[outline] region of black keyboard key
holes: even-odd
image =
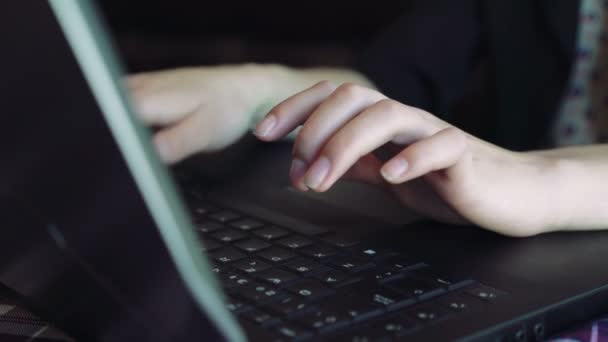
[[[359,241],[351,237],[340,235],[331,235],[323,238],[322,240],[327,243],[333,246],[343,248],[353,247],[360,243],[359,242]]]
[[[398,254],[384,248],[362,247],[357,247],[352,253],[353,256],[358,257],[363,259],[374,260],[378,260],[385,259],[391,257],[397,256]]]
[[[252,309],[253,308],[246,303],[238,299],[232,298],[228,298],[225,304],[226,308],[230,311],[236,314],[240,314],[241,313]]]
[[[257,278],[268,283],[272,284],[276,286],[283,286],[299,278],[296,275],[290,272],[278,269],[269,269],[264,271],[257,273]]]
[[[272,227],[267,227],[254,231],[254,233],[253,234],[260,238],[268,241],[277,239],[289,235],[288,231],[285,230],[281,228],[274,226],[270,226]]]
[[[224,223],[236,220],[242,217],[238,214],[234,212],[228,210],[225,210],[209,215],[210,218],[219,222]]]
[[[383,307],[388,310],[395,310],[414,304],[416,301],[415,297],[398,292],[391,289],[382,287],[375,284],[370,284],[361,282],[351,286],[344,288],[349,290],[349,292],[356,296],[361,296],[361,298]]]
[[[242,259],[246,255],[231,247],[224,247],[219,249],[209,252],[209,256],[214,260],[220,263],[228,263],[236,261]]]
[[[417,328],[420,324],[409,318],[396,316],[398,317],[392,317],[388,319],[384,319],[374,323],[365,329],[367,334],[377,337],[382,336],[390,336],[391,340],[397,337],[405,335],[411,332]]]
[[[406,272],[422,268],[428,266],[418,260],[407,258],[400,256],[397,257],[392,257],[382,261],[378,262],[379,265],[394,271],[401,272]]]
[[[263,262],[256,259],[244,259],[234,263],[232,266],[237,269],[243,272],[248,273],[255,273],[269,269],[271,266],[268,264]]]
[[[256,310],[252,310],[243,314],[243,317],[248,320],[261,326],[266,327],[270,326],[275,325],[280,322],[279,318],[275,316]]]
[[[212,264],[210,265],[211,269],[211,273],[212,272],[216,274],[220,274],[225,272],[225,268],[221,266]]]
[[[315,299],[327,296],[333,294],[335,290],[325,286],[320,282],[314,279],[307,279],[300,281],[286,287],[287,290],[304,298]]]
[[[449,274],[450,272],[445,271],[441,272],[429,267],[426,267],[407,273],[413,277],[425,280],[429,282],[434,282],[450,290],[455,290],[464,287],[473,283],[473,280],[467,277],[460,276]]]
[[[286,324],[282,323],[275,326],[275,331],[281,336],[289,339],[292,341],[300,341],[311,338],[313,335],[311,331],[306,329],[303,329],[295,325],[291,324]]]
[[[229,289],[240,288],[244,288],[248,287],[252,285],[252,281],[248,278],[237,274],[231,273],[220,274],[220,281],[223,287]]]
[[[421,306],[415,307],[411,309],[407,310],[404,316],[411,319],[415,320],[420,323],[426,323],[439,320],[449,315],[450,311],[438,305],[427,304]]]
[[[199,232],[204,233],[212,233],[226,228],[225,226],[220,223],[212,221],[206,220],[203,221],[195,223],[195,226]]]
[[[319,333],[324,333],[348,326],[350,322],[350,318],[343,313],[320,310],[320,311],[313,312],[306,314],[302,315],[301,317],[297,318],[297,322],[308,329],[316,331]]]
[[[287,237],[279,240],[276,243],[282,246],[292,249],[297,249],[308,246],[312,244],[312,241],[308,239],[301,236],[294,235],[294,236]]]
[[[344,314],[351,319],[358,322],[371,319],[381,315],[384,313],[384,308],[381,306],[360,296],[352,295],[347,295],[339,292],[336,296],[332,296],[322,303],[321,310],[325,310]]]
[[[257,256],[263,259],[270,261],[274,263],[283,263],[297,256],[292,252],[288,250],[276,247],[272,247],[257,253]]]
[[[317,307],[307,300],[305,300],[300,297],[293,296],[289,296],[279,300],[266,303],[263,304],[267,309],[282,316],[292,317],[297,315],[316,310]]]
[[[203,252],[207,252],[215,250],[223,246],[223,245],[216,241],[210,239],[206,239],[201,241],[202,250]]]
[[[387,283],[404,277],[403,273],[386,268],[378,267],[370,270],[363,275],[366,279],[372,279],[380,283]]]
[[[414,296],[420,300],[426,300],[437,296],[442,294],[446,292],[445,288],[439,283],[435,282],[425,281],[407,276],[402,279],[397,280],[390,283],[389,286],[392,289],[396,291],[404,294],[408,296]]]
[[[334,288],[341,287],[347,285],[352,284],[361,280],[359,277],[349,274],[345,272],[334,270],[329,270],[327,271],[312,275],[313,278],[317,279],[327,286],[334,287]]]
[[[463,312],[479,306],[482,303],[477,299],[472,297],[460,294],[452,294],[454,295],[449,295],[437,301],[437,304],[441,306],[445,309],[455,312]]]
[[[376,303],[385,307],[389,310],[395,310],[412,304],[413,300],[410,298],[402,296],[399,294],[385,290],[377,291],[372,295],[372,300]]]
[[[465,293],[485,301],[492,301],[500,297],[505,295],[505,293],[496,289],[483,285],[478,285],[466,290]]]
[[[176,170],[175,175],[181,185],[183,185],[182,189],[187,199],[189,204],[194,202],[192,201],[196,201],[200,202],[204,197],[202,191],[198,187],[188,184],[192,182],[192,176],[185,172],[179,172],[179,170]]]
[[[296,259],[295,261],[291,261],[283,266],[288,269],[298,274],[303,274],[301,275],[308,274],[317,273],[323,271],[328,270],[328,268],[322,264],[311,261],[304,259]]]
[[[196,202],[189,205],[194,213],[197,215],[202,216],[207,215],[211,213],[216,212],[220,209],[215,206],[207,203],[201,203],[203,202],[196,201]]]
[[[235,221],[231,223],[230,222],[230,226],[237,228],[241,230],[248,231],[260,228],[264,225],[262,222],[253,219],[245,218],[247,219],[243,219]]]
[[[259,285],[250,286],[242,289],[234,293],[238,296],[244,298],[249,301],[255,303],[263,301],[270,301],[275,300],[286,297],[285,293],[275,288],[268,285],[264,285],[258,284]]]
[[[211,236],[216,239],[222,242],[227,243],[228,243],[240,240],[246,238],[247,236],[246,234],[242,232],[235,229],[227,229],[212,234]]]
[[[234,244],[234,246],[246,252],[251,253],[257,252],[265,249],[270,247],[271,245],[268,243],[262,240],[256,239],[249,239],[247,240],[242,240]]]
[[[366,269],[374,267],[375,265],[367,260],[349,256],[339,256],[341,257],[332,258],[328,263],[332,265],[343,271],[354,273],[355,272],[359,272]]]
[[[338,254],[338,252],[336,249],[323,245],[314,245],[301,249],[300,252],[302,254],[316,259],[320,261],[324,261],[328,258]]]

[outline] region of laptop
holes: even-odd
[[[170,170],[159,161],[150,143],[150,132],[135,118],[122,82],[124,72],[97,10],[90,0],[13,1],[0,13],[0,39],[2,43],[1,88],[0,181],[0,281],[26,301],[31,309],[81,341],[394,341],[539,341],[559,330],[608,312],[608,232],[555,233],[524,239],[505,238],[475,227],[457,227],[421,220],[410,222],[394,212],[394,202],[369,188],[343,184],[327,196],[302,195],[288,186],[289,143],[245,144],[235,164],[227,163],[227,154],[206,157],[182,168]]]

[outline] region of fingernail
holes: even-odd
[[[306,163],[299,159],[295,158],[292,162],[290,172],[290,177],[294,182],[299,181],[301,177],[305,174],[306,170]]]
[[[306,175],[304,179],[304,182],[309,188],[316,189],[322,184],[326,177],[329,172],[330,166],[330,160],[326,157],[321,157],[311,166]]]
[[[269,115],[256,126],[255,133],[257,136],[264,137],[268,135],[276,125],[277,121],[276,117],[273,115]]]
[[[381,173],[386,180],[391,181],[395,181],[401,177],[408,169],[408,162],[402,158],[398,157],[393,159],[383,166],[381,170]]]

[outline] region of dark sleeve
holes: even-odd
[[[475,65],[482,54],[481,31],[482,21],[480,17],[479,0],[411,0],[406,12],[374,41],[358,58],[356,68],[370,79],[387,96],[406,104],[422,108],[437,115],[443,115],[447,113],[452,103],[462,95],[463,89]]]

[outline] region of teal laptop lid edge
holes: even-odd
[[[167,169],[160,161],[151,145],[150,133],[135,116],[121,81],[122,69],[105,29],[91,0],[49,0],[51,6],[92,91],[100,107],[133,177],[156,224],[181,277],[200,307],[223,335],[230,341],[246,341],[244,334],[234,318],[225,308],[223,296],[206,260],[202,255],[199,243],[196,237],[190,220],[184,209]]]

